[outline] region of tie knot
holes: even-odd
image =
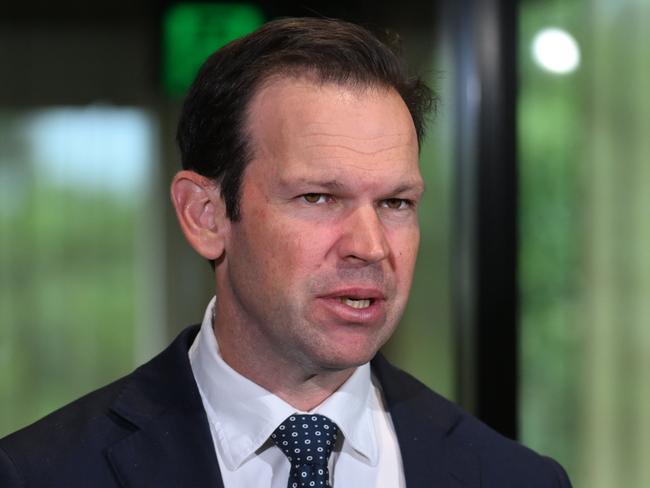
[[[272,441],[282,450],[292,464],[303,464],[327,466],[328,460],[337,438],[339,428],[332,421],[323,415],[313,414],[294,414],[289,417],[275,430],[271,436]]]

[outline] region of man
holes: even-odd
[[[76,486],[373,487],[570,487],[566,474],[556,463],[507,440],[387,363],[377,352],[393,332],[406,305],[419,241],[417,207],[424,188],[417,161],[424,116],[433,98],[422,82],[409,78],[393,53],[366,31],[354,25],[331,20],[291,19],[273,22],[213,54],[202,67],[185,103],[178,134],[184,169],[172,180],[172,198],[182,231],[193,248],[214,265],[217,297],[209,304],[202,326],[186,329],[166,351],[130,375],[79,400],[22,431],[0,441],[0,486]]]

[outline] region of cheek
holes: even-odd
[[[287,281],[290,276],[296,278],[302,275],[308,275],[318,269],[325,259],[328,245],[328,235],[320,227],[291,219],[283,218],[270,212],[260,214],[247,239],[254,242],[265,268],[271,276],[279,281]]]
[[[416,261],[420,237],[419,228],[413,229],[405,229],[397,231],[390,236],[391,244],[394,251],[395,261],[394,265],[397,270],[398,274],[404,275],[408,275],[412,274]]]
[[[308,277],[325,265],[327,259],[328,251],[331,247],[330,237],[327,232],[316,226],[311,226],[302,224],[298,226],[286,225],[279,234],[279,246],[281,255],[279,260],[286,264],[287,272],[297,275],[304,275]]]

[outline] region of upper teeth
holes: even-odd
[[[354,299],[347,297],[342,297],[341,300],[342,302],[351,307],[359,309],[366,308],[370,306],[371,300],[369,299]]]

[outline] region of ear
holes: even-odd
[[[189,244],[203,257],[209,260],[216,260],[222,256],[225,246],[226,235],[229,229],[229,220],[226,215],[225,205],[218,184],[208,178],[191,171],[184,170],[177,173],[173,179],[171,186],[171,194],[172,200],[180,226]]]

